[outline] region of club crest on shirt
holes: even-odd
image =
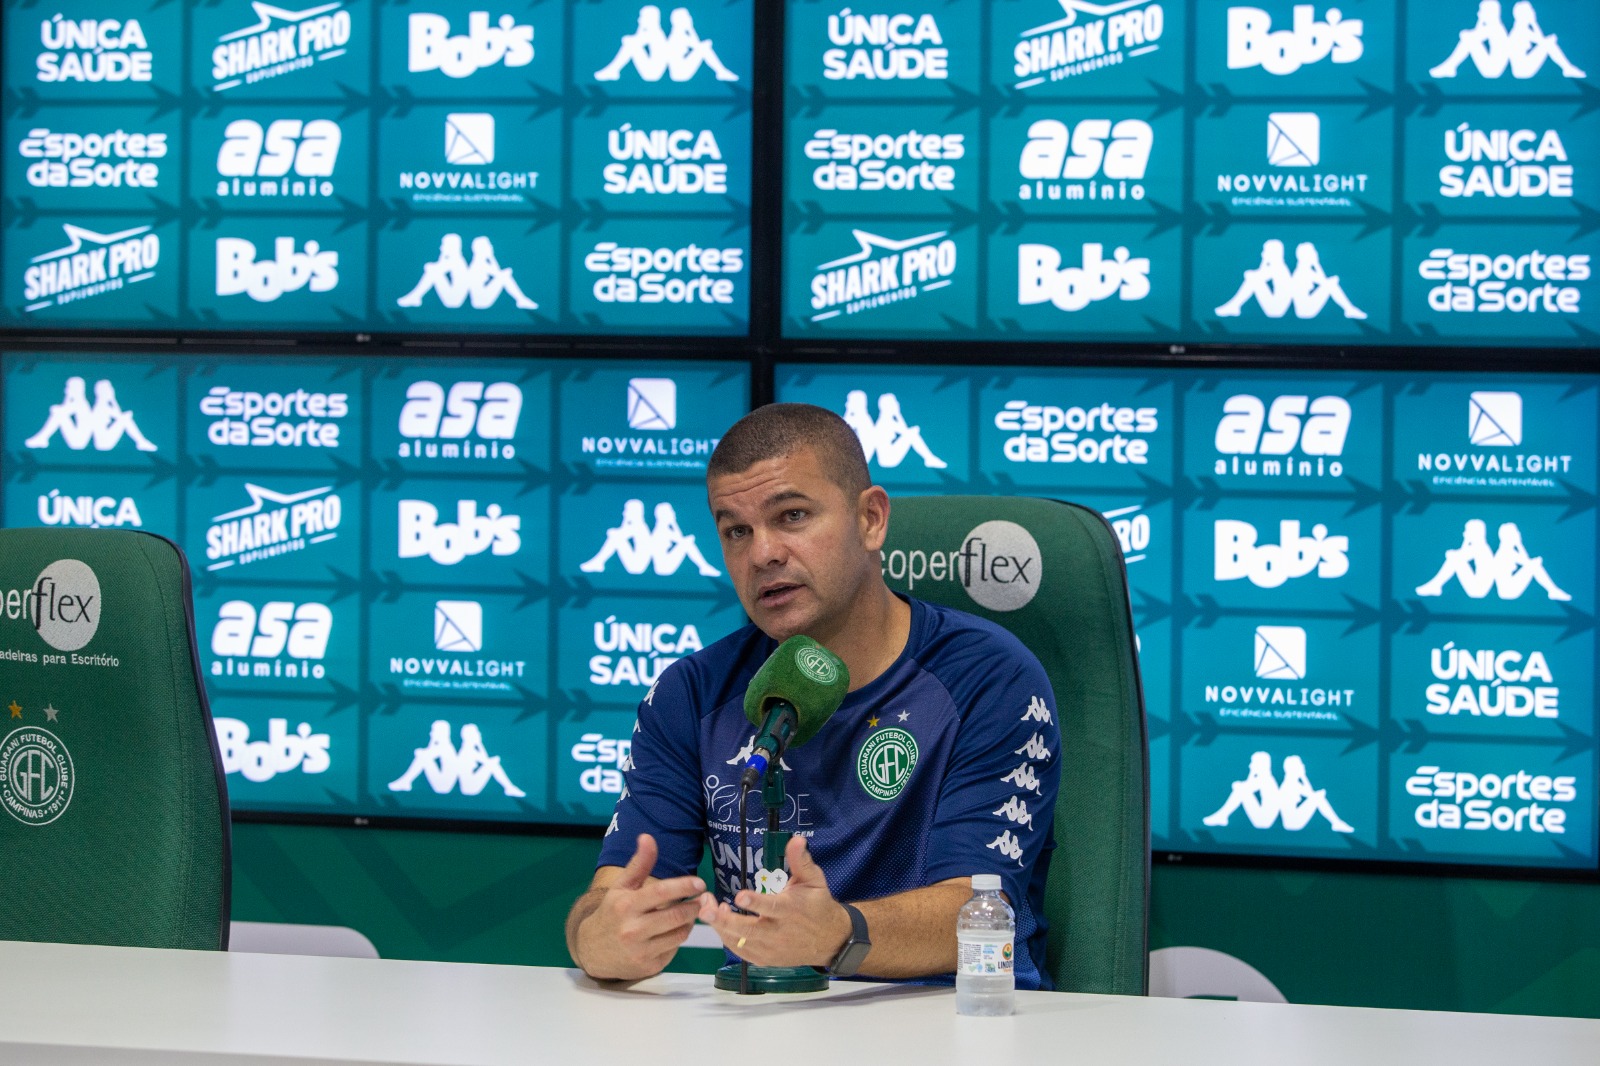
[[[885,727],[873,732],[863,744],[858,757],[858,777],[864,790],[875,799],[889,802],[897,797],[910,779],[918,760],[918,748],[914,737],[903,729],[892,727]]]

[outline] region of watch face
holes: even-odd
[[[833,976],[848,977],[855,976],[871,947],[870,942],[851,940],[843,948],[830,971]]]

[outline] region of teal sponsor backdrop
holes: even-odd
[[[296,9],[231,0],[205,5],[85,0],[50,13],[12,0],[4,5],[5,163],[0,169],[1,327],[556,334],[741,335],[748,333],[754,4],[693,2],[664,9],[630,0],[522,0],[490,9],[392,0],[344,0]],[[716,301],[606,302],[592,300],[583,262],[594,245],[608,240],[673,258],[697,248],[733,249],[741,263]],[[651,192],[611,193],[603,185],[606,167],[642,173]],[[714,192],[695,192],[685,170],[714,165]],[[134,229],[152,241],[136,258],[117,248]],[[680,128],[691,132],[691,160],[669,142]],[[700,276],[679,266],[680,283]]]
[[[996,0],[964,5],[829,6],[817,0],[790,0],[786,6],[783,336],[994,340],[1231,341],[1296,344],[1592,347],[1596,312],[1584,304],[1594,246],[1595,114],[1582,101],[1595,90],[1597,9],[1578,0],[1500,6],[1497,19],[1481,19],[1477,0],[1355,0],[1335,5],[1137,0],[1106,5],[1067,0]],[[1083,245],[1126,246],[1132,259],[1148,258],[1147,292],[1059,310],[1017,279],[1019,242],[1053,243],[1070,271]],[[1507,302],[1447,313],[1429,309],[1427,290],[1450,279],[1420,273],[1435,248],[1482,255],[1498,274],[1471,277],[1470,287],[1521,288]],[[878,266],[896,240],[947,229],[960,250],[947,286],[904,275],[886,282]],[[913,129],[922,137],[958,136],[983,154],[981,169],[957,161],[943,178],[892,136]],[[903,195],[839,184],[823,133],[879,135],[841,144],[846,168],[896,167]],[[841,266],[840,299],[813,307],[810,292],[821,266],[861,251],[850,231],[868,234],[877,253]],[[1117,289],[1115,279],[1092,269],[1061,289]],[[1522,310],[1535,288],[1539,310]]]
[[[749,371],[745,363],[434,359],[268,358],[215,355],[116,357],[6,353],[0,360],[0,524],[135,528],[172,537],[186,551],[192,568],[200,665],[220,722],[234,808],[251,811],[595,824],[606,818],[614,791],[586,788],[570,750],[595,729],[612,739],[665,666],[745,624],[704,502],[704,466],[723,431],[750,403]],[[594,573],[580,567],[610,542],[613,550]],[[641,524],[623,523],[626,501],[641,501]],[[408,789],[390,789],[417,764]]]
[[[776,398],[818,403],[844,415],[868,447],[873,477],[893,493],[1027,494],[1068,499],[1100,510],[1120,539],[1127,565],[1149,722],[1153,845],[1156,850],[1592,869],[1596,772],[1594,494],[1596,387],[1584,377],[1398,373],[843,366],[780,364]],[[1574,812],[1558,834],[1511,830],[1415,832],[1405,783],[1437,749],[1474,774],[1571,776]],[[1514,808],[1545,801],[1518,795]],[[1468,522],[1483,526],[1467,543]]]

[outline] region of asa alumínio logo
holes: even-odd
[[[0,744],[0,805],[17,821],[28,826],[43,826],[56,821],[69,807],[75,787],[76,777],[70,753],[63,742],[54,733],[40,727],[24,726],[13,730]]]
[[[1274,319],[1281,318],[1292,308],[1297,319],[1315,319],[1330,301],[1336,304],[1348,319],[1363,320],[1369,317],[1346,294],[1339,276],[1326,273],[1315,245],[1308,241],[1296,245],[1294,267],[1292,272],[1286,263],[1284,243],[1277,239],[1269,239],[1263,242],[1259,266],[1245,270],[1243,280],[1234,296],[1213,311],[1219,317],[1238,317],[1247,304],[1254,301],[1262,314]]]
[[[863,789],[875,799],[886,802],[895,799],[909,782],[919,757],[918,746],[912,734],[898,727],[886,726],[873,731],[862,745],[857,762],[858,779]]]
[[[211,638],[212,661],[209,674],[214,677],[276,681],[321,680],[327,675],[324,661],[334,622],[333,610],[324,603],[272,600],[258,607],[248,600],[238,599],[221,604]]]
[[[664,77],[673,82],[688,82],[703,70],[710,70],[718,81],[737,82],[740,76],[724,65],[715,50],[713,41],[701,38],[696,29],[692,13],[685,7],[674,7],[669,15],[670,31],[661,23],[661,8],[655,5],[645,5],[640,8],[634,31],[623,35],[617,52],[610,62],[593,74],[596,81],[618,81],[629,68],[640,79],[646,82],[660,82]]]
[[[338,123],[330,119],[278,118],[265,125],[250,119],[235,119],[226,126],[216,160],[217,181],[214,188],[217,198],[312,199],[332,197],[335,191],[333,178],[344,133]]]
[[[343,0],[296,10],[252,0],[250,6],[257,22],[221,36],[211,53],[212,91],[220,93],[243,85],[291,75],[345,55],[352,36],[352,17]]]
[[[25,622],[49,646],[59,652],[75,652],[89,644],[97,633],[103,610],[102,590],[96,574],[88,564],[76,559],[58,559],[45,567],[29,588],[0,590],[0,619]]]
[[[873,418],[868,409],[868,394],[862,390],[851,390],[847,394],[843,419],[855,433],[862,446],[866,460],[885,469],[896,469],[914,451],[926,469],[937,470],[945,469],[948,464],[934,453],[926,441],[920,426],[908,424],[897,396],[893,393],[880,393],[877,399],[877,417]]]
[[[1310,781],[1305,761],[1298,755],[1286,755],[1283,760],[1283,780],[1274,777],[1271,753],[1259,750],[1251,756],[1246,779],[1233,783],[1226,801],[1218,810],[1201,819],[1206,826],[1218,828],[1227,826],[1234,814],[1242,808],[1251,826],[1261,831],[1276,827],[1292,832],[1303,830],[1320,814],[1335,833],[1352,833],[1355,828],[1338,816],[1325,790],[1314,788]]]
[[[124,409],[118,401],[114,384],[108,378],[95,382],[93,405],[88,400],[85,378],[71,375],[65,382],[62,402],[50,405],[47,418],[39,430],[23,442],[26,448],[35,450],[48,449],[59,433],[59,441],[72,451],[82,451],[90,447],[102,452],[113,450],[126,438],[140,451],[154,452],[159,449],[142,432],[132,411]]]
[[[1364,53],[1364,20],[1345,18],[1338,8],[1328,8],[1322,19],[1317,19],[1313,4],[1296,4],[1293,10],[1292,27],[1273,30],[1273,20],[1270,12],[1254,7],[1229,7],[1228,12],[1227,66],[1231,69],[1247,69],[1259,67],[1269,74],[1280,76],[1293,74],[1303,66],[1327,60],[1334,64],[1348,64],[1359,60]]]
[[[1512,5],[1512,24],[1508,30],[1503,20],[1502,4],[1496,0],[1482,0],[1477,7],[1477,17],[1473,26],[1460,32],[1454,49],[1443,61],[1428,71],[1435,80],[1456,78],[1462,66],[1469,58],[1480,76],[1494,81],[1509,72],[1513,79],[1527,80],[1538,74],[1548,61],[1556,65],[1563,77],[1575,79],[1587,78],[1585,71],[1574,65],[1557,42],[1557,35],[1545,33],[1540,26],[1534,3],[1520,0]]]
[[[67,222],[61,225],[68,243],[60,247],[31,257],[23,275],[24,312],[30,314],[41,310],[107,294],[155,277],[161,254],[160,238],[147,224],[106,234]]]
[[[1071,126],[1057,119],[1041,119],[1030,124],[1020,158],[1018,198],[1023,201],[1084,202],[1143,200],[1146,194],[1143,184],[1154,142],[1154,131],[1149,123],[1141,119],[1086,118]]]
[[[1213,463],[1213,474],[1280,479],[1342,477],[1345,471],[1342,459],[1352,421],[1352,408],[1347,398],[1337,395],[1282,394],[1273,397],[1269,403],[1253,393],[1237,393],[1225,399],[1214,437],[1214,447],[1219,456]]]
[[[1023,30],[1013,48],[1013,89],[1024,90],[1041,84],[1087,75],[1124,64],[1131,59],[1158,52],[1165,27],[1164,4],[1145,0],[1056,0],[1065,17]],[[1037,3],[1042,11],[1049,7],[1041,0]]]
[[[839,663],[832,654],[821,648],[803,647],[795,654],[795,663],[801,673],[820,684],[829,685],[839,680]]]
[[[510,461],[517,455],[514,443],[525,398],[520,387],[511,381],[464,380],[452,382],[448,388],[434,380],[419,380],[408,385],[398,420],[399,443],[398,456],[402,459],[453,461],[492,459]]]

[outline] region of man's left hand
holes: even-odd
[[[785,889],[777,894],[762,894],[745,888],[736,895],[734,903],[749,914],[740,914],[708,893],[701,896],[699,920],[715,930],[726,947],[741,959],[758,966],[828,966],[851,935],[851,923],[846,910],[832,897],[824,872],[810,855],[804,836],[790,839],[784,856],[791,874]]]

